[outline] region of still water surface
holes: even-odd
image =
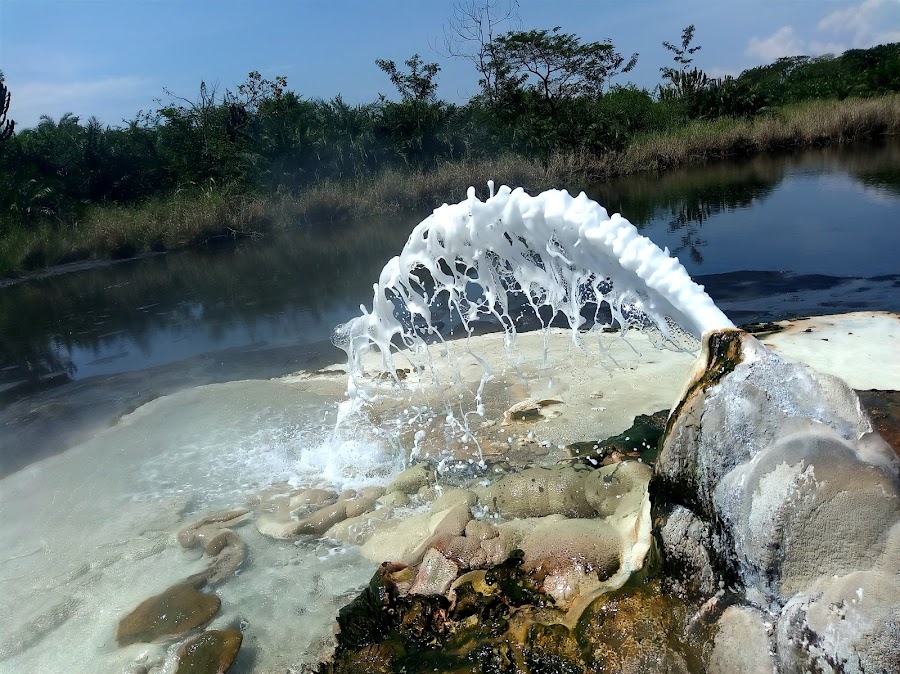
[[[15,408],[37,393],[60,395],[76,383],[105,381],[108,401],[119,412],[177,387],[244,377],[266,377],[341,359],[327,340],[334,326],[358,313],[360,303],[371,303],[371,288],[385,262],[400,250],[411,229],[426,213],[334,225],[328,232],[297,232],[227,248],[186,251],[30,280],[0,289],[0,412],[19,436],[18,442],[0,443],[0,475],[13,471],[40,455],[42,431]],[[735,323],[863,309],[900,310],[900,141],[873,146],[819,150],[785,156],[719,163],[656,175],[642,175],[591,187],[587,193],[611,212],[619,211],[659,245],[669,247]],[[69,399],[65,413],[92,416],[86,406],[77,414]],[[48,429],[48,418],[33,419]],[[59,424],[72,422],[59,413]]]

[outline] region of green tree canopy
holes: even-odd
[[[408,73],[401,72],[393,60],[376,59],[376,63],[381,70],[388,74],[392,83],[398,90],[404,102],[414,101],[435,102],[437,85],[435,79],[441,68],[435,63],[424,63],[417,53],[410,58],[406,60],[405,64],[409,69]]]
[[[639,54],[634,54],[626,61],[610,41],[582,43],[577,35],[562,33],[558,26],[550,30],[512,31],[496,38],[492,54],[492,69],[507,89],[524,88],[535,93],[554,108],[562,101],[582,95],[596,96],[602,93],[606,83],[617,74],[630,72],[636,64]]]

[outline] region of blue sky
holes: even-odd
[[[414,53],[441,65],[438,96],[459,103],[477,92],[477,76],[471,64],[443,56],[435,49],[441,42],[442,28],[452,11],[453,1],[413,0],[0,0],[0,65],[14,98],[9,115],[23,128],[34,125],[42,113],[56,118],[68,111],[85,118],[94,114],[107,124],[118,125],[142,109],[152,109],[164,86],[181,96],[195,98],[201,80],[234,89],[255,68],[268,77],[286,74],[290,88],[306,98],[330,98],[339,93],[350,103],[372,102],[380,93],[394,95],[389,80],[373,63],[377,57],[402,62]],[[900,0],[520,0],[521,28],[550,28],[557,25],[589,42],[610,38],[624,55],[641,54],[635,71],[617,80],[651,88],[659,82],[659,67],[670,63],[671,55],[660,46],[663,40],[677,42],[683,27],[696,24],[696,42],[703,46],[694,63],[713,75],[736,73],[784,55],[838,53],[846,49],[900,40]]]

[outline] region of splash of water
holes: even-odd
[[[582,193],[573,198],[567,191],[549,190],[534,197],[502,185],[495,195],[490,181],[491,198],[481,202],[470,187],[467,200],[438,208],[414,229],[400,255],[387,262],[375,286],[371,312],[362,307],[362,315],[336,328],[332,341],[347,353],[350,373],[348,392],[351,399],[366,398],[359,384],[363,355],[374,349],[380,352],[384,372],[396,372],[395,353],[406,348],[407,353],[427,353],[427,343],[443,340],[436,309],[457,318],[468,335],[476,321],[491,317],[503,326],[508,353],[516,338],[515,312],[530,309],[546,331],[553,317],[563,316],[570,327],[573,341],[582,349],[585,332],[599,336],[605,328],[638,329],[648,333],[658,347],[694,351],[703,333],[733,325],[677,260],[645,237],[619,213],[610,217],[605,209]]]
[[[408,349],[424,344],[424,336],[440,334],[432,319],[432,307],[440,299],[458,313],[467,329],[481,316],[493,315],[513,337],[516,329],[510,313],[510,297],[520,293],[538,317],[542,306],[563,315],[572,329],[574,340],[587,320],[582,314],[586,306],[608,305],[614,322],[624,329],[636,328],[655,332],[660,346],[679,349],[707,331],[734,326],[676,259],[658,247],[618,213],[610,217],[605,209],[582,193],[574,198],[565,191],[549,190],[533,198],[520,189],[503,186],[484,203],[476,198],[474,188],[469,188],[467,201],[440,207],[414,229],[400,255],[389,261],[374,286],[373,309],[336,328],[334,342],[347,352],[353,371],[359,372],[359,357],[374,347],[381,352],[386,372],[392,371],[395,336]],[[609,326],[611,321],[594,321],[593,332]],[[472,292],[473,284],[481,290],[475,297]]]

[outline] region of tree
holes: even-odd
[[[5,85],[3,73],[0,70],[0,141],[9,139],[12,135],[14,131],[15,123],[13,120],[7,119],[7,115],[11,100],[11,94]]]
[[[410,69],[409,73],[400,72],[393,60],[376,59],[376,63],[381,70],[388,74],[392,83],[398,90],[404,102],[415,101],[434,102],[437,85],[435,79],[440,67],[435,63],[424,63],[417,53],[404,63]]]
[[[489,105],[495,104],[501,96],[500,83],[508,73],[498,70],[500,63],[496,56],[496,37],[501,26],[518,22],[518,2],[514,0],[485,0],[481,3],[473,1],[454,3],[452,16],[444,27],[444,52],[450,56],[471,61],[479,74],[479,84],[483,95]]]
[[[639,55],[635,53],[626,61],[610,41],[584,43],[574,34],[561,33],[558,26],[550,30],[512,31],[495,39],[491,57],[493,72],[502,74],[497,88],[522,87],[535,93],[555,110],[561,100],[570,99],[581,95],[596,96],[602,93],[605,84],[617,74],[630,72],[636,64]]]
[[[703,48],[699,45],[690,46],[694,36],[695,26],[691,24],[683,29],[681,37],[681,43],[680,47],[668,41],[663,41],[663,46],[674,54],[673,59],[679,67],[675,68],[668,66],[660,68],[663,80],[668,80],[676,97],[682,97],[694,94],[709,84],[708,76],[701,70],[695,68],[689,71],[688,67],[693,61],[692,55]]]
[[[248,111],[256,111],[261,103],[269,99],[280,99],[284,94],[287,87],[287,76],[276,76],[274,80],[269,80],[263,77],[259,71],[254,70],[249,73],[247,81],[237,87],[238,95],[235,100],[230,102],[241,105]]]

